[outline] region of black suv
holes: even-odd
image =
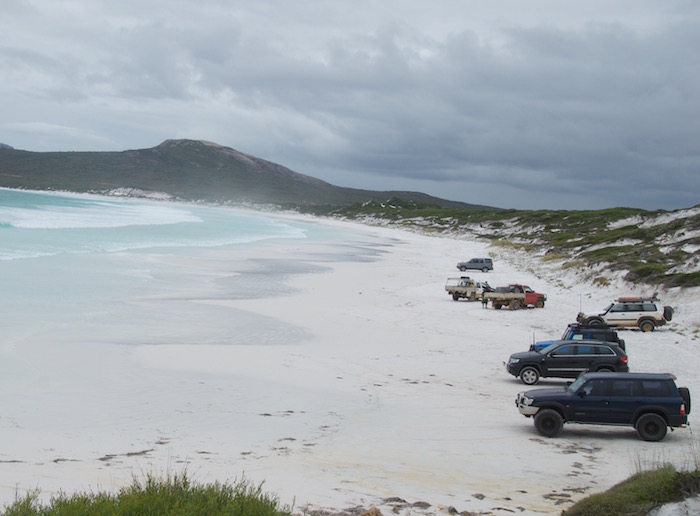
[[[619,338],[617,331],[612,326],[605,324],[598,324],[588,325],[577,323],[570,323],[559,340],[597,340],[615,343],[625,351],[625,344],[624,340]],[[540,341],[536,342],[530,346],[530,351],[537,351],[553,344],[556,340],[550,340],[546,341]]]
[[[582,372],[589,371],[628,372],[628,358],[624,350],[614,343],[594,340],[579,341],[565,340],[555,342],[551,345],[538,351],[529,351],[512,354],[505,367],[509,373],[517,377],[526,385],[533,385],[542,377],[576,378]]]
[[[641,439],[648,441],[658,441],[664,438],[668,428],[685,427],[691,407],[690,391],[685,387],[677,387],[674,375],[651,373],[584,373],[566,387],[539,389],[519,393],[515,402],[519,412],[527,417],[534,417],[534,425],[538,432],[547,437],[554,437],[561,431],[564,423],[600,424],[633,426]]]

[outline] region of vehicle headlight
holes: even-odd
[[[514,364],[519,362],[520,360],[519,358],[515,358],[511,357],[510,359],[509,357],[509,364]]]
[[[532,404],[533,400],[524,395],[520,397],[520,403],[523,405],[528,406]]]

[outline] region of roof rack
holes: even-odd
[[[594,324],[588,324],[575,322],[573,323],[569,323],[569,326],[574,326],[583,329],[617,329],[619,326],[615,324],[608,324],[606,323],[602,324],[598,323]]]
[[[655,294],[651,296],[638,296],[620,297],[615,301],[619,302],[632,302],[655,301],[659,301]]]

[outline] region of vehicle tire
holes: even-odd
[[[486,273],[489,272],[489,268],[487,267],[483,267],[482,270],[482,272]]]
[[[685,405],[685,412],[686,414],[690,414],[691,410],[691,398],[689,389],[685,387],[679,387],[678,390],[680,395],[684,401]]]
[[[516,299],[512,301],[510,307],[513,310],[518,310],[520,307],[520,301]]]
[[[650,320],[644,320],[639,322],[638,326],[642,332],[649,332],[654,331],[654,330],[656,326],[654,322]]]
[[[459,270],[463,272],[464,272],[468,269],[465,267],[460,267]]]
[[[519,375],[521,382],[527,385],[533,385],[539,381],[540,375],[539,371],[534,367],[530,366],[526,366],[521,370]]]
[[[635,427],[639,437],[643,440],[653,442],[662,440],[665,436],[667,432],[667,424],[663,417],[654,413],[643,414],[636,422]]]
[[[560,433],[563,427],[564,422],[562,416],[556,410],[550,409],[542,409],[535,414],[534,421],[535,427],[540,434],[546,437],[554,437]]]
[[[535,304],[535,308],[544,308],[545,304],[544,300],[542,299],[538,299]]]
[[[663,313],[664,319],[668,322],[672,321],[673,312],[673,308],[670,306],[664,306],[663,309]]]
[[[498,303],[494,303],[493,306],[496,309],[501,309],[502,305]]]
[[[601,367],[597,369],[596,368],[596,372],[614,372],[614,369],[606,366],[605,367]]]
[[[590,318],[585,321],[585,324],[594,326],[597,325],[602,325],[603,323],[603,321],[601,319],[597,318]]]
[[[453,293],[452,296],[452,297],[454,301],[458,301],[459,299],[459,295],[457,293]]]

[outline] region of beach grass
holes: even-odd
[[[147,514],[190,515],[195,514],[245,516],[249,515],[264,516],[282,516],[291,514],[291,508],[280,504],[276,496],[263,492],[262,485],[254,485],[244,478],[232,484],[226,483],[200,484],[191,482],[184,472],[183,474],[162,478],[148,475],[142,480],[135,478],[131,485],[114,494],[102,492],[79,493],[68,496],[61,494],[52,498],[48,504],[42,504],[39,500],[39,490],[17,499],[2,512],[3,516],[60,515],[140,515]]]
[[[47,505],[38,501],[40,491],[35,491],[17,499],[2,512],[2,516],[46,516],[85,515],[89,516],[163,514],[175,516],[197,514],[241,516],[251,515],[262,516],[290,516],[293,508],[281,504],[276,496],[263,492],[262,485],[254,485],[244,478],[233,484],[226,483],[200,484],[192,483],[185,473],[165,478],[159,478],[149,475],[143,480],[135,479],[131,485],[114,494],[102,492],[92,493],[78,493],[69,497],[63,494],[53,497]],[[652,510],[666,504],[683,500],[700,492],[700,470],[678,472],[672,465],[664,465],[654,469],[639,472],[604,492],[588,496],[562,512],[562,516],[627,516],[646,515]]]
[[[700,470],[678,472],[672,465],[665,465],[655,469],[637,473],[606,491],[601,493],[591,495],[577,502],[570,508],[563,512],[563,516],[597,516],[603,514],[610,516],[623,516],[647,515],[651,510],[666,504],[680,501],[690,496],[696,495],[700,490]]]

